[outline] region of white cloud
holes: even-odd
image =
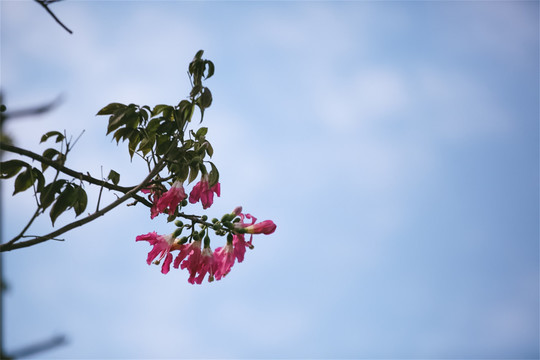
[[[322,75],[316,79],[316,86],[312,87],[313,104],[316,106],[315,111],[321,121],[332,130],[344,133],[357,129],[368,132],[376,130],[389,118],[399,117],[400,112],[408,102],[409,92],[404,80],[404,76],[394,69],[371,67],[367,68],[359,69],[349,78],[341,79],[336,78],[334,74]],[[360,63],[357,68],[361,68]]]

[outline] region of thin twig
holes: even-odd
[[[50,166],[55,169],[74,178],[80,179],[87,182],[95,185],[102,186],[108,189],[125,193],[134,187],[125,187],[116,185],[94,178],[93,177],[71,169],[59,164],[56,162],[28,150],[4,143],[0,143],[0,149],[28,157]],[[153,205],[142,197],[135,194],[134,198],[149,207]]]
[[[22,238],[36,238],[40,236],[38,235],[26,235],[22,236]],[[64,239],[56,238],[52,238],[49,240],[60,241],[62,242],[66,240]]]
[[[65,336],[59,335],[60,336],[55,336],[48,340],[33,344],[17,350],[10,354],[11,357],[16,359],[35,355],[35,354],[43,352],[65,344],[67,343]]]
[[[85,130],[83,129],[79,136],[77,137],[73,143],[73,144],[70,149],[71,150],[79,140],[82,136],[84,134]]]
[[[48,103],[24,109],[12,111],[8,111],[2,114],[3,119],[4,121],[9,119],[21,117],[40,115],[49,111],[55,107],[60,103],[62,96],[57,96],[54,100]]]
[[[45,209],[41,207],[43,206],[38,202],[37,204],[37,208],[34,214],[27,224],[22,230],[19,234],[9,241],[8,240],[7,244],[12,244],[14,243],[21,238],[25,237],[24,234],[29,228],[36,218],[43,213],[44,213]],[[57,179],[61,171],[57,170],[54,178],[53,183],[56,182]],[[44,196],[47,197],[52,190],[52,187],[47,190],[47,191]],[[37,192],[35,188],[34,189],[34,194],[37,202]]]
[[[103,180],[103,182],[100,188],[100,190],[96,207],[96,213],[99,209],[99,207],[102,194],[103,189],[103,185],[106,181],[103,178],[103,168],[101,165],[101,176]]]
[[[57,23],[65,29],[68,33],[72,34],[73,32],[58,19],[54,13],[50,10],[48,6],[48,2],[47,2],[43,0],[34,0],[43,7],[53,18]]]
[[[13,244],[4,244],[0,245],[0,252],[9,251],[34,245],[47,241],[75,228],[83,225],[94,220],[108,212],[135,195],[139,190],[146,186],[149,181],[163,169],[164,165],[164,159],[163,157],[156,166],[141,183],[128,191],[121,197],[106,207],[82,219],[73,222],[61,228],[46,235],[30,240]]]
[[[19,234],[9,241],[8,240],[7,244],[12,244],[14,243],[21,238],[24,237],[24,233],[26,232],[33,222],[39,215],[39,213],[41,209],[42,208],[38,207],[32,217],[27,224],[21,231]]]

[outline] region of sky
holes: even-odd
[[[59,130],[80,138],[66,165],[99,177],[113,169],[121,173],[120,184],[130,186],[145,178],[145,163],[130,159],[126,148],[105,137],[107,118],[94,116],[107,103],[176,104],[191,91],[186,67],[199,49],[215,64],[215,75],[206,83],[215,98],[203,121],[214,149],[213,161],[220,170],[221,196],[205,213],[216,218],[240,205],[261,220],[271,219],[278,225],[275,234],[255,236],[253,249],[223,280],[196,286],[187,283],[188,272],[175,270],[166,275],[145,263],[149,245],[135,241],[135,236],[153,231],[166,235],[174,230],[162,217],[151,220],[148,208],[121,206],[96,221],[65,234],[65,242],[53,241],[3,254],[3,278],[10,285],[4,296],[4,344],[9,353],[57,335],[66,335],[67,344],[34,356],[42,359],[169,358],[337,358],[434,359],[539,358],[539,3],[535,1],[252,1],[62,1],[50,7],[73,34],[68,34],[36,2],[1,0],[1,86],[8,109],[19,109],[60,98],[60,105],[39,118],[20,118],[4,125],[16,144],[39,153],[46,147],[38,142],[45,131]],[[2,236],[5,241],[17,234],[30,218],[35,204],[31,194],[12,195],[12,181],[2,182]],[[30,228],[29,234],[48,234],[52,226],[45,215]],[[87,186],[90,211],[95,208],[99,189]],[[62,214],[56,227],[72,222],[74,214]],[[101,201],[114,201],[116,195],[106,191]],[[200,203],[185,210],[202,214]]]

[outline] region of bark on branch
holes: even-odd
[[[20,148],[16,146],[3,143],[0,143],[0,149],[28,157],[39,162],[47,165],[61,172],[74,178],[82,180],[92,184],[104,187],[108,189],[125,193],[131,190],[134,186],[128,187],[118,186],[82,173],[71,169],[31,151]],[[148,206],[152,206],[152,204],[142,197],[136,194],[133,198]]]
[[[86,217],[71,223],[55,231],[43,236],[38,236],[33,239],[12,244],[8,243],[0,245],[0,252],[9,251],[21,248],[32,246],[54,238],[68,231],[92,221],[110,211],[130,198],[135,197],[136,193],[150,182],[154,176],[155,176],[164,168],[164,158],[162,158],[144,180],[138,185],[132,188],[121,197],[104,208]]]

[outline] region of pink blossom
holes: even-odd
[[[246,247],[253,248],[251,241],[247,242],[245,241],[244,234],[235,234],[233,237],[234,256],[235,256],[239,263],[243,261],[246,250]]]
[[[235,224],[235,228],[249,234],[261,234],[261,233],[266,235],[271,234],[276,230],[276,226],[274,222],[270,220],[266,220],[256,224],[257,219],[253,216],[249,214],[243,215],[245,214],[240,214],[241,221]],[[251,224],[244,222],[244,218],[251,219]]]
[[[158,235],[155,231],[144,235],[140,235],[136,237],[136,241],[140,241],[142,240],[147,241],[153,246],[152,250],[148,253],[147,262],[149,265],[155,258],[159,256],[159,258],[155,262],[157,265],[165,256],[165,259],[163,263],[161,272],[166,275],[169,271],[173,256],[171,253],[171,251],[179,249],[179,245],[174,242],[175,238],[172,234],[168,235]]]
[[[200,240],[198,241],[193,241],[193,242],[189,244],[185,244],[181,245],[180,252],[175,259],[173,265],[174,268],[179,268],[182,261],[183,260],[192,255],[194,255],[194,263],[196,259],[196,258],[200,257],[200,252],[201,242]],[[183,270],[186,267],[182,267]]]
[[[188,280],[191,284],[194,284],[196,275],[201,263],[201,241],[197,240],[189,244],[184,244],[183,247],[175,260],[173,266],[176,268],[186,269],[187,268],[190,273],[190,276]]]
[[[160,184],[153,184],[147,188],[141,189],[141,193],[142,192],[146,194],[149,194],[148,199],[152,202],[153,206],[151,208],[151,219],[152,219],[158,215],[159,215],[161,211],[159,211],[157,206],[158,202],[161,197],[164,190],[163,186]]]
[[[215,278],[216,280],[220,280],[220,279],[228,274],[234,264],[235,258],[234,251],[232,243],[228,243],[223,247],[217,248],[214,252],[214,259],[216,263]]]
[[[252,234],[261,234],[261,233],[266,235],[271,234],[275,231],[276,227],[275,223],[273,221],[269,220],[265,220],[265,221],[245,227],[246,232]]]
[[[204,174],[201,179],[194,187],[191,192],[189,198],[189,202],[193,204],[200,200],[203,206],[203,209],[207,209],[209,207],[213,204],[213,196],[214,192],[219,198],[220,194],[220,186],[219,182],[215,184],[212,188],[209,188],[208,175]]]
[[[204,278],[207,273],[209,274],[208,281],[211,282],[214,280],[214,274],[216,269],[216,264],[213,253],[210,247],[204,247],[203,251],[202,251],[200,264],[198,271],[198,275],[195,279],[196,284],[201,284]]]
[[[170,189],[161,196],[157,202],[156,209],[158,214],[167,210],[167,212],[170,216],[175,211],[179,203],[187,197],[184,190],[183,186],[181,182],[177,180],[173,184]],[[156,216],[157,215],[153,215],[152,218]]]

